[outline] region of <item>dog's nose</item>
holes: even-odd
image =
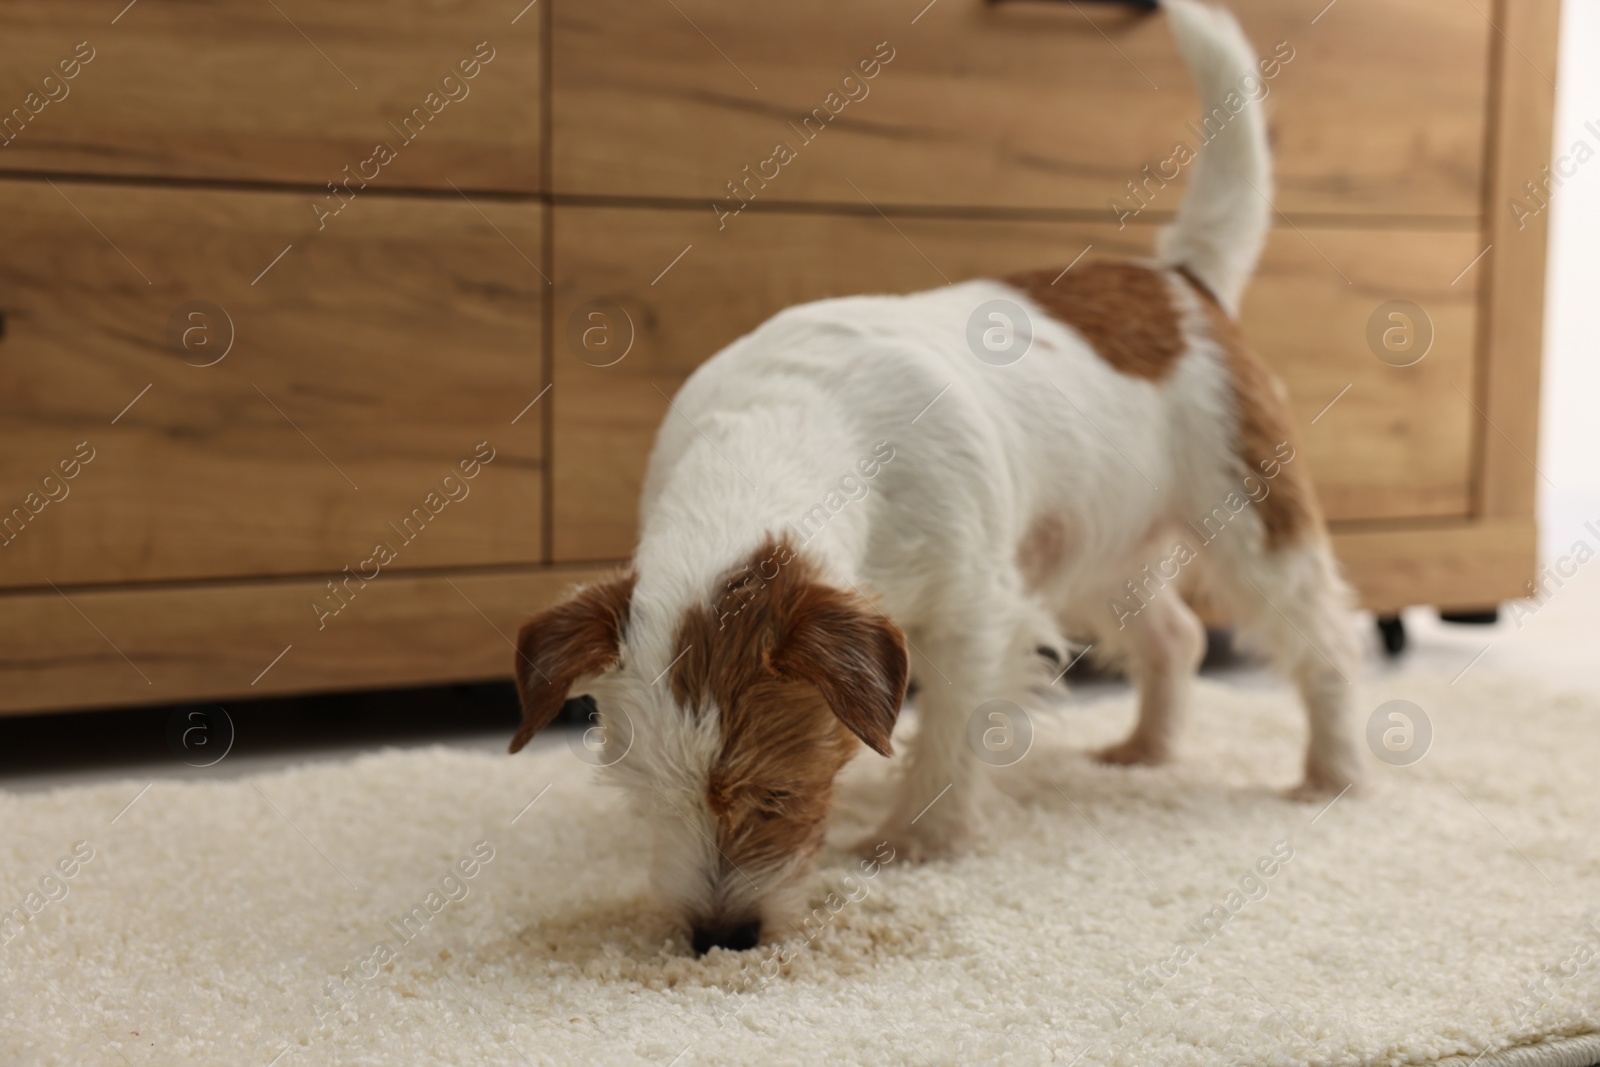
[[[696,925],[692,932],[692,946],[696,956],[703,956],[713,948],[719,947],[733,951],[742,951],[755,947],[759,942],[761,925],[758,920],[729,927],[705,927]]]

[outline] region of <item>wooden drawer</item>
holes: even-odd
[[[553,216],[555,424],[553,554],[560,561],[622,558],[634,545],[637,499],[649,446],[672,393],[695,365],[778,310],[801,301],[862,292],[912,291],[974,276],[1069,262],[1091,242],[1096,255],[1143,255],[1152,247],[1155,227],[1094,224],[920,219],[769,211],[746,215],[735,230],[707,240],[700,211],[562,206]],[[1473,231],[1304,228],[1276,230],[1244,310],[1246,332],[1283,377],[1291,393],[1308,461],[1331,518],[1336,521],[1462,516],[1469,511],[1473,448],[1479,424],[1466,397],[1475,395],[1475,303],[1471,283],[1450,284],[1480,249]],[[1401,369],[1380,361],[1367,346],[1367,323],[1376,307],[1399,297],[1426,307],[1436,332],[1431,351],[1419,364]],[[591,301],[611,301],[627,314],[615,315],[619,347],[632,323],[633,347],[613,365],[579,351],[579,317],[589,315]]]
[[[325,184],[359,172],[376,188],[424,187],[536,191],[539,187],[542,19],[536,9],[513,21],[519,7],[482,0],[341,0],[337,3],[141,0],[118,12],[127,0],[59,0],[46,4],[12,3],[0,8],[0,108],[10,111],[0,169]],[[68,80],[57,64],[72,57],[81,41],[91,58]],[[393,160],[374,158],[377,145],[390,145]]]
[[[519,249],[538,254],[543,207],[447,197],[362,197],[319,234],[305,210],[306,195],[10,181],[0,232],[0,420],[9,428],[0,458],[1,585],[13,587],[340,572],[345,566],[370,572],[376,544],[390,542],[395,556],[380,571],[540,561],[542,405],[516,418],[545,385],[539,343],[545,284]],[[482,443],[495,455],[469,482],[457,469]],[[65,482],[60,468],[82,441],[94,457]],[[178,311],[199,298],[217,306],[192,319]]]
[[[642,5],[619,0],[554,0],[552,63],[552,184],[557,193],[691,198],[702,204],[696,230],[707,238],[721,225],[711,203],[737,208],[727,183],[742,183],[753,204],[802,201],[1086,209],[1102,213],[1147,164],[1157,168],[1181,142],[1196,146],[1197,101],[1163,20],[1099,5],[941,0],[922,9],[893,0],[845,0],[749,6],[711,0]],[[1481,212],[1491,26],[1473,4],[1450,0],[1336,5],[1312,21],[1324,3],[1239,0],[1232,4],[1261,53],[1292,56],[1266,85],[1274,119],[1281,208],[1293,212],[1477,217]],[[1182,192],[1176,182],[1155,194],[1150,212],[1174,211]]]
[[[604,574],[564,568],[519,567],[426,575],[402,574],[373,584],[352,602],[348,614],[322,628],[308,605],[327,596],[321,581],[306,579],[70,591],[70,600],[54,591],[0,593],[0,715],[17,711],[240,698],[405,684],[424,685],[509,677],[515,653],[509,639],[521,622],[563,595],[571,584]]]

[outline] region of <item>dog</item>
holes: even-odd
[[[640,541],[630,566],[531,619],[519,632],[516,671],[524,719],[510,746],[515,753],[577,693],[592,697],[611,744],[627,748],[609,769],[653,826],[653,887],[684,921],[694,953],[751,948],[804,904],[839,771],[863,745],[885,757],[910,682],[915,684],[918,727],[879,841],[910,861],[961,851],[978,779],[966,737],[975,709],[995,698],[1022,701],[1053,676],[1073,633],[1123,662],[1138,691],[1138,725],[1124,742],[1097,754],[1113,765],[1168,761],[1206,640],[1202,623],[1165,579],[1180,569],[1194,575],[1296,682],[1311,725],[1299,798],[1333,797],[1356,781],[1359,765],[1349,703],[1359,655],[1349,590],[1340,577],[1303,459],[1297,461],[1284,389],[1244,342],[1234,318],[1270,227],[1271,162],[1260,102],[1234,109],[1258,59],[1232,15],[1194,0],[1163,0],[1173,34],[1202,92],[1209,141],[1193,161],[1190,187],[1151,262],[1097,262],[956,284],[915,295],[837,298],[787,309],[703,363],[678,392],[653,446],[642,496]]]

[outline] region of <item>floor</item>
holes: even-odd
[[[519,719],[513,690],[506,683],[228,703],[0,718],[0,790],[35,791],[108,779],[188,779],[253,774],[307,761],[343,760],[380,747],[440,744],[487,751],[503,751]],[[1396,660],[1383,657],[1370,620],[1371,650],[1366,667],[1371,674],[1412,670],[1470,680],[1473,671],[1512,672],[1560,687],[1600,690],[1600,564],[1561,564],[1559,549],[1550,558],[1574,577],[1549,581],[1544,601],[1519,601],[1505,607],[1495,625],[1444,624],[1431,609],[1412,609],[1404,616],[1410,644]],[[1215,642],[1203,672],[1210,677],[1248,686],[1275,684],[1275,677],[1248,655],[1233,653],[1225,640]],[[1124,691],[1126,682],[1075,671],[1068,677],[1073,700],[1098,700]],[[560,736],[544,736],[536,744],[564,744]]]

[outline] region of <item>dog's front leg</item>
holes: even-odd
[[[914,673],[922,682],[917,699],[917,731],[908,744],[908,755],[892,809],[877,835],[865,844],[870,848],[886,840],[901,856],[914,862],[962,852],[968,842],[977,769],[975,756],[968,744],[968,722],[975,710],[1000,688],[985,665],[1000,661],[1002,648],[986,649],[973,642],[929,642],[925,645],[928,655],[913,650]]]

